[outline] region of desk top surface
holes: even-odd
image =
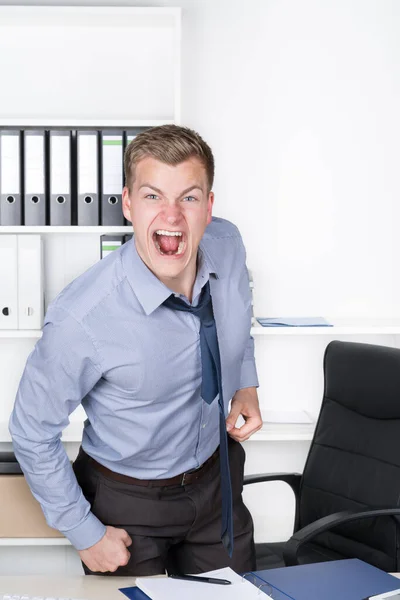
[[[135,582],[135,577],[91,576],[50,576],[0,576],[0,593],[7,593],[32,596],[40,596],[54,599],[61,598],[67,598],[79,600],[122,600],[126,597],[119,592],[119,588],[132,586]],[[400,573],[392,573],[392,575],[400,578]]]
[[[91,576],[50,576],[0,576],[0,593],[7,593],[32,596],[40,596],[46,598],[64,598],[88,600],[122,600],[126,597],[117,589],[123,587],[128,587],[134,585],[135,581],[135,577]]]

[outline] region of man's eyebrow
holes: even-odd
[[[196,184],[187,188],[180,193],[178,197],[180,197],[195,189],[197,189],[203,192],[203,190],[200,185]],[[153,190],[162,195],[164,195],[164,193],[158,188],[148,183],[143,183],[139,188],[139,190],[144,187],[147,187]]]

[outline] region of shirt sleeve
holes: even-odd
[[[239,389],[250,387],[258,387],[259,385],[256,366],[255,362],[254,351],[254,339],[250,335],[246,348],[241,368],[240,382]]]
[[[249,338],[245,350],[241,368],[239,389],[250,387],[258,387],[259,385],[255,361],[254,348],[254,340],[250,333],[252,315],[251,294],[248,271],[245,263],[246,256],[244,246],[240,237],[241,252],[243,259],[239,282],[239,293],[245,305],[246,315],[249,325]]]
[[[106,530],[105,526],[93,515],[78,483],[61,440],[62,431],[69,424],[69,416],[102,376],[100,360],[93,342],[80,323],[62,309],[54,307],[49,309],[43,330],[43,335],[28,358],[19,386],[9,426],[15,453],[34,496],[40,503],[48,525],[63,533],[78,550],[90,547],[102,538]]]

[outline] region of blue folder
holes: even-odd
[[[146,594],[141,590],[137,587],[128,587],[126,588],[120,588],[119,591],[120,591],[124,594],[131,600],[150,600],[147,594]]]
[[[363,600],[373,595],[400,589],[400,580],[371,565],[357,559],[346,559],[342,560],[317,563],[259,571],[252,573],[246,574],[246,578],[262,590],[266,594],[272,595],[275,600]],[[149,600],[148,596],[136,587],[119,589],[131,600]]]
[[[400,580],[373,566],[358,559],[343,559],[345,560],[332,561],[260,571],[256,572],[257,577],[270,585],[273,591],[273,597],[277,600],[362,600],[377,594],[400,589]],[[267,594],[269,588],[264,588]]]

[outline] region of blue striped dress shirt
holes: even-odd
[[[219,443],[218,402],[208,404],[200,399],[201,365],[199,334],[200,320],[188,312],[176,312],[161,305],[172,292],[147,267],[138,255],[133,239],[97,263],[63,290],[48,308],[41,338],[28,358],[20,383],[9,425],[15,453],[34,495],[41,504],[48,524],[62,532],[78,550],[87,548],[99,541],[105,533],[105,527],[93,514],[77,483],[69,460],[60,440],[62,431],[68,424],[71,413],[81,402],[87,415],[82,440],[83,450],[113,471],[143,479],[167,478],[198,467],[214,452]],[[251,315],[250,293],[243,242],[236,227],[226,220],[214,218],[206,230],[199,247],[197,275],[193,292],[193,303],[197,302],[203,285],[209,280],[219,340],[226,415],[229,401],[238,389],[258,385],[254,356],[253,340],[250,335]]]

